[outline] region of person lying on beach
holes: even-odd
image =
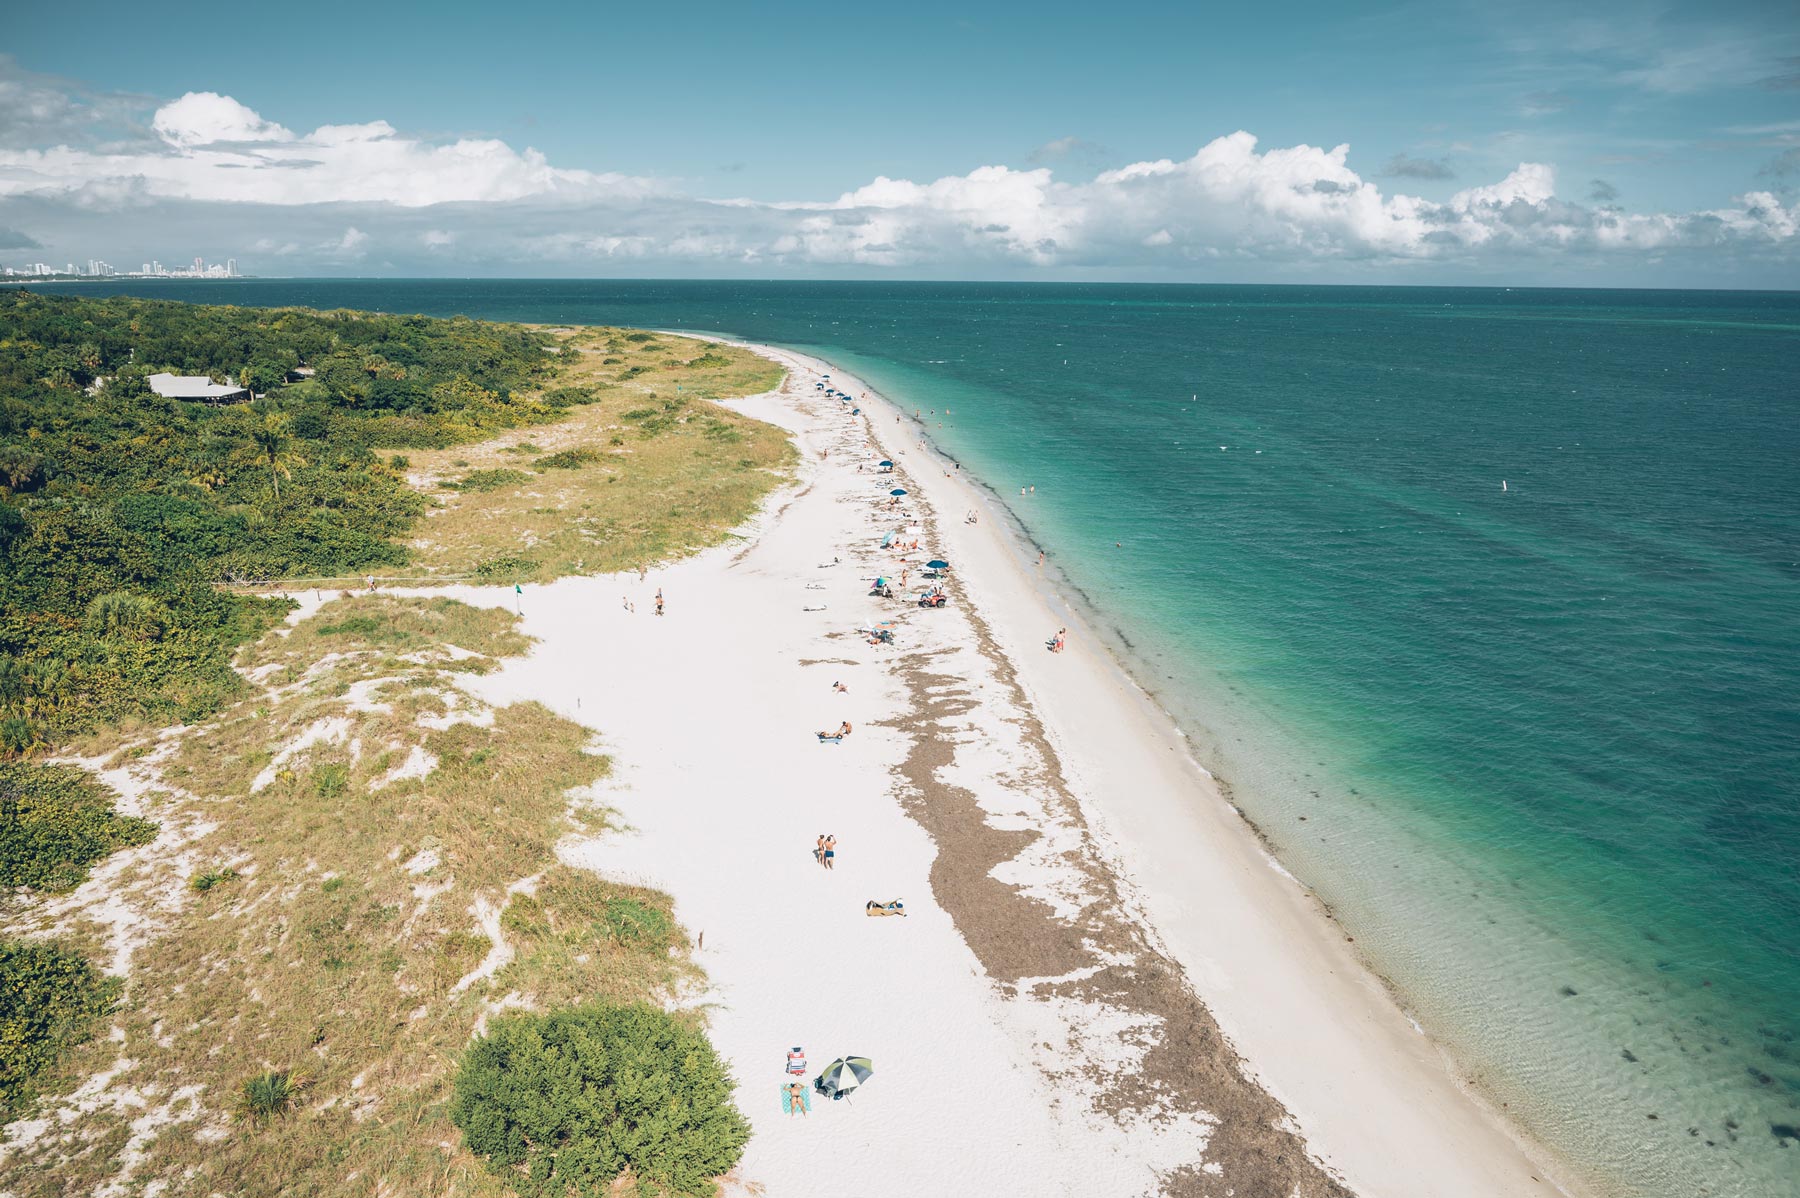
[[[865,904],[865,914],[870,917],[885,916],[903,916],[907,914],[901,901],[897,899],[884,903],[872,899]]]
[[[848,687],[840,681],[833,683],[834,691],[841,693],[847,693]]]
[[[847,721],[843,721],[835,732],[822,731],[815,733],[820,740],[841,740],[852,733],[852,725]]]
[[[789,1112],[791,1118],[795,1113],[803,1116],[807,1115],[807,1095],[805,1086],[800,1082],[795,1081],[786,1088],[789,1100]]]

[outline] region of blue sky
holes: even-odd
[[[233,256],[258,273],[863,276],[1800,285],[1795,218],[1800,180],[1800,9],[1795,4],[993,5],[701,4],[669,5],[311,5],[34,3],[10,6],[0,83],[0,262]]]

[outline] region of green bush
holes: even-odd
[[[315,766],[311,774],[312,791],[320,798],[330,800],[342,796],[348,788],[350,777],[350,770],[347,764],[339,762],[325,762]]]
[[[536,562],[529,558],[514,556],[500,556],[484,560],[476,566],[475,573],[478,578],[484,580],[504,580],[509,581],[528,576],[536,569]]]
[[[599,399],[599,391],[590,387],[559,387],[546,392],[541,399],[544,403],[554,408],[565,408],[593,403]]]
[[[209,869],[194,876],[190,881],[189,886],[197,892],[204,893],[228,881],[234,880],[239,876],[233,867],[225,867],[220,869]]]
[[[578,469],[600,459],[601,454],[595,450],[587,447],[576,447],[535,459],[531,465],[539,469]]]
[[[77,767],[0,761],[0,888],[27,887],[50,892],[69,891],[86,879],[90,865],[118,849],[148,843],[158,833],[155,823],[114,812],[110,795],[88,774]]]
[[[731,1082],[707,1038],[665,1012],[645,1005],[611,1007],[596,1004],[546,1015],[518,1015],[494,1020],[487,1035],[468,1049],[456,1078],[450,1118],[463,1132],[468,1147],[529,1198],[606,1194],[616,1179],[628,1174],[642,1186],[682,1195],[715,1194],[714,1179],[736,1166],[749,1135],[748,1124],[731,1103]]]
[[[608,938],[618,944],[666,949],[674,940],[676,926],[672,918],[663,911],[646,905],[634,899],[621,897],[606,899],[600,921]]]
[[[70,1048],[90,1038],[97,1020],[110,1011],[117,1001],[121,985],[117,979],[105,979],[87,960],[51,942],[0,940],[0,1122],[20,1111],[36,1093],[36,1080]]]
[[[458,481],[444,484],[447,489],[468,492],[482,492],[495,490],[529,481],[532,476],[522,471],[508,468],[475,470]]]
[[[285,1070],[264,1072],[248,1079],[242,1084],[237,1107],[251,1122],[258,1124],[286,1113],[291,1108],[296,1095],[309,1084],[302,1072]]]

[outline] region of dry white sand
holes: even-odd
[[[1199,1172],[1216,1129],[1205,1107],[1139,1070],[1164,1031],[1158,1016],[1081,991],[1080,978],[994,978],[956,923],[931,886],[938,846],[908,810],[903,766],[922,740],[942,735],[941,780],[978,801],[984,827],[1014,832],[1025,848],[990,873],[1059,916],[1107,902],[1174,963],[1247,1062],[1248,1073],[1286,1106],[1310,1153],[1360,1195],[1429,1198],[1554,1194],[1546,1174],[1453,1075],[1301,888],[1272,862],[1160,713],[1080,627],[977,491],[921,449],[913,423],[871,397],[859,418],[813,389],[823,364],[770,349],[792,372],[784,390],[731,405],[790,430],[803,453],[799,484],[778,495],[739,542],[649,574],[568,580],[526,591],[520,605],[534,651],[475,684],[492,701],[534,699],[595,729],[616,770],[599,794],[629,829],[565,847],[570,861],[674,894],[680,920],[701,939],[711,1033],[739,1082],[738,1101],[755,1130],[737,1182],[781,1198],[849,1191],[870,1197],[950,1193],[1132,1195],[1165,1192],[1272,1193],[1265,1177]],[[891,453],[907,486],[942,518],[914,562],[940,554],[956,564],[950,609],[930,612],[866,597],[870,575],[896,569],[897,555],[877,549],[881,531],[905,524],[885,503],[888,478],[856,469]],[[802,1045],[813,1072],[840,1054],[872,1057],[875,1077],[849,1102],[819,1102],[804,1120],[780,1114],[785,1052]],[[957,716],[920,731],[908,662],[958,678]],[[854,630],[880,618],[899,620],[897,647],[872,646]],[[865,900],[904,898],[907,918],[866,919]],[[453,591],[472,602],[513,608],[511,587]],[[811,854],[817,834],[839,838],[835,870],[824,871]],[[857,730],[841,745],[820,745],[812,734],[847,719]],[[1051,655],[1042,642],[1060,625],[1073,630],[1068,652]],[[1057,786],[1047,784],[1045,741],[1061,764]],[[653,615],[656,588],[665,590],[669,614]],[[860,396],[863,385],[838,373],[833,381]]]

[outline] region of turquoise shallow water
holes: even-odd
[[[714,330],[825,355],[921,414],[931,436],[1002,497],[1092,606],[1294,871],[1326,897],[1409,1004],[1525,1126],[1610,1192],[1663,1196],[1800,1194],[1800,513],[1800,294],[1335,288],[277,280],[129,285],[142,293],[216,302],[285,303]]]

